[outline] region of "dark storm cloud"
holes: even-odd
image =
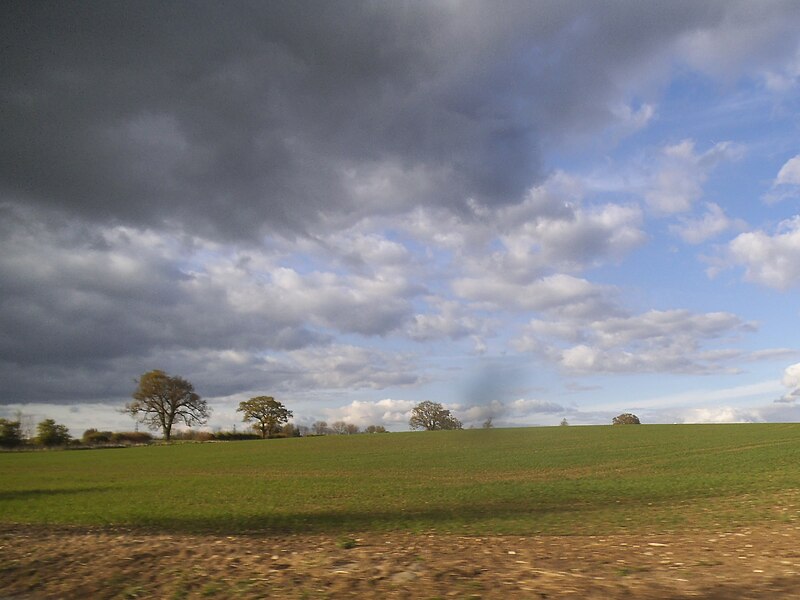
[[[437,203],[458,209],[470,197],[487,204],[515,202],[542,175],[541,145],[562,131],[599,126],[611,119],[607,103],[618,96],[627,73],[681,31],[719,22],[724,4],[669,3],[492,3],[310,2],[74,3],[14,2],[4,4],[2,24],[2,144],[0,148],[0,189],[6,200],[39,203],[95,220],[150,224],[176,222],[224,237],[245,237],[270,228],[299,232],[314,228],[323,216],[328,224],[376,212],[393,212],[417,203]],[[383,193],[365,195],[357,190],[374,175],[383,177]]]

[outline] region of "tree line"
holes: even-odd
[[[177,423],[182,423],[188,427],[206,424],[211,412],[206,401],[196,393],[192,384],[180,376],[171,376],[160,370],[153,370],[142,375],[132,396],[133,401],[125,405],[124,412],[151,428],[161,430],[166,441],[171,439],[173,426]],[[236,411],[243,413],[243,421],[248,423],[262,438],[275,437],[293,416],[293,412],[272,396],[257,396],[241,402]],[[409,424],[412,429],[441,430],[462,428],[462,423],[439,403],[424,401],[413,408]],[[358,426],[344,421],[337,421],[330,424],[324,421],[315,421],[309,431],[314,435],[341,434],[356,434],[361,432]],[[385,433],[386,429],[380,425],[369,425],[363,433]]]
[[[173,427],[178,422],[190,427],[207,424],[211,411],[206,402],[196,393],[192,384],[180,376],[171,376],[160,370],[153,370],[142,375],[137,382],[137,387],[132,395],[133,401],[127,404],[123,411],[150,428],[161,431],[165,440],[171,440]],[[283,437],[294,437],[303,435],[352,434],[361,432],[358,426],[338,420],[329,426],[326,421],[317,421],[310,428],[303,426],[298,427],[288,422],[295,415],[285,405],[271,396],[263,395],[240,402],[236,412],[242,412],[242,421],[248,423],[260,438]],[[372,425],[365,428],[364,433],[383,433],[387,430],[381,425]]]
[[[153,430],[161,430],[164,440],[169,441],[173,438],[173,427],[180,423],[190,428],[207,423],[211,410],[189,381],[179,376],[171,376],[161,370],[156,369],[143,374],[137,381],[137,386],[132,395],[133,401],[126,404],[122,411]],[[329,424],[325,421],[316,421],[309,427],[297,427],[289,422],[294,413],[272,396],[258,396],[240,402],[236,412],[241,412],[243,422],[249,423],[255,434],[250,434],[222,433],[194,432],[195,439],[237,439],[281,437],[298,437],[302,435],[355,434],[362,432],[357,425],[340,421]],[[409,425],[412,430],[454,430],[463,428],[461,421],[439,403],[423,400],[412,409]],[[66,426],[55,423],[53,419],[46,419],[37,425],[37,435],[32,441],[41,446],[56,446],[70,444],[71,437]],[[118,434],[90,429],[84,432],[81,442],[88,444],[127,442],[135,440],[139,443],[152,439],[151,435],[134,432]],[[0,420],[0,446],[11,447],[22,445],[26,440],[22,433],[20,421]],[[628,412],[613,418],[612,424],[640,424],[639,418]],[[369,425],[362,433],[385,433],[386,429],[380,425]],[[492,428],[492,418],[483,423],[484,428]],[[569,425],[565,418],[560,425]],[[181,432],[178,437],[185,437],[187,433]]]
[[[86,430],[81,439],[73,439],[65,425],[56,423],[53,419],[45,419],[36,425],[36,435],[27,435],[23,430],[21,419],[13,420],[0,418],[0,447],[8,449],[31,447],[55,447],[73,445],[96,445],[100,444],[125,445],[148,443],[154,438],[151,434],[144,432],[101,432],[95,429]]]

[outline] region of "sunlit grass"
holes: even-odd
[[[800,489],[800,425],[752,424],[745,425],[560,427],[366,435],[178,445],[75,452],[65,451],[0,454],[0,522],[13,523],[140,526],[164,530],[234,532],[341,532],[371,530],[402,530],[471,533],[538,533],[580,534],[724,527],[752,524],[766,519],[791,518],[796,514],[795,490]]]

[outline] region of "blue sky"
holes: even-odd
[[[618,413],[631,410],[647,423],[793,421],[800,419],[800,295],[800,6],[793,2],[508,3],[234,4],[222,18],[216,3],[46,6],[11,3],[4,11],[3,128],[7,133],[0,163],[0,416],[54,417],[78,434],[87,427],[130,429],[133,423],[118,411],[131,396],[137,376],[156,367],[188,378],[214,409],[208,428],[232,428],[239,400],[271,394],[293,409],[297,423],[343,420],[406,430],[410,408],[422,399],[442,402],[469,426],[491,418],[499,426],[608,423]]]

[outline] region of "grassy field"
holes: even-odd
[[[755,524],[762,521],[794,518],[800,501],[800,424],[751,424],[743,425],[675,425],[531,428],[336,436],[244,442],[189,444],[86,451],[54,451],[0,454],[0,522],[17,523],[134,526],[170,531],[247,533],[292,532],[342,533],[372,530],[434,531],[473,534],[591,534],[685,530]]]

